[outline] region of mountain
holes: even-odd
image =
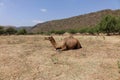
[[[42,23],[37,24],[31,28],[31,31],[34,33],[41,32],[45,32],[53,30],[58,30],[73,29],[79,29],[85,27],[92,27],[96,25],[101,19],[103,16],[108,15],[120,16],[120,9],[116,10],[105,9],[107,10],[103,10],[99,11],[86,14],[72,17],[64,19],[59,20],[55,20]]]

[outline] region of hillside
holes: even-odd
[[[114,10],[106,9],[108,10],[97,11],[99,12],[94,12],[86,14],[73,17],[59,20],[55,20],[42,23],[40,23],[32,27],[31,30],[33,33],[41,32],[45,32],[53,30],[58,30],[73,29],[73,28],[76,29],[86,27],[90,27],[94,26],[100,21],[102,17],[106,15],[110,15],[119,16],[120,14],[120,10]]]

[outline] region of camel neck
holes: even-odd
[[[50,39],[50,41],[54,48],[56,48],[56,44],[57,46],[55,39],[53,37],[51,41]]]

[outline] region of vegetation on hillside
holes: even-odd
[[[106,9],[108,10],[97,11],[99,12],[94,12],[82,15],[69,18],[59,20],[55,20],[42,23],[40,23],[32,27],[31,31],[34,33],[39,33],[43,32],[41,33],[45,32],[43,33],[54,31],[59,31],[64,30],[62,31],[71,29],[73,30],[77,30],[80,29],[78,30],[89,27],[92,28],[90,27],[95,27],[97,23],[98,24],[100,22],[103,17],[107,15],[111,15],[117,17],[119,17],[120,13],[120,10],[114,10]]]
[[[99,23],[97,23],[97,25],[93,27],[87,27],[83,28],[73,29],[59,30],[54,30],[46,32],[45,35],[46,33],[49,34],[54,34],[52,33],[57,34],[64,34],[66,32],[73,34],[78,33],[86,33],[94,35],[95,34],[104,33],[108,35],[113,34],[120,34],[120,17],[116,17],[111,15],[107,15],[103,17]],[[44,34],[44,32],[41,33]]]

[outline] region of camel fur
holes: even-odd
[[[82,48],[82,47],[80,43],[77,39],[72,36],[71,36],[64,38],[64,40],[58,45],[55,40],[52,36],[48,37],[45,37],[45,40],[49,40],[55,49],[58,50],[59,49],[63,51],[65,50],[74,49],[78,49]]]

